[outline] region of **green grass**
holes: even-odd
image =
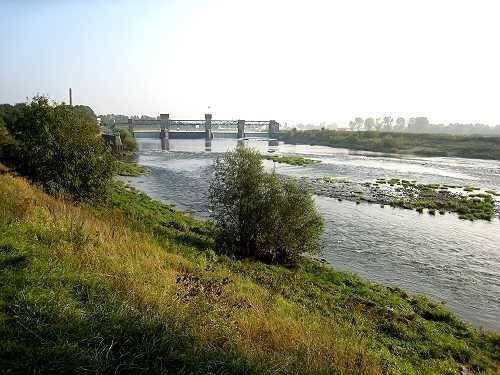
[[[138,165],[132,163],[119,160],[117,160],[117,174],[120,176],[130,176],[134,177],[138,176],[147,172],[147,169],[143,167],[137,166]]]
[[[320,163],[321,161],[302,157],[292,156],[278,156],[264,155],[263,158],[264,159],[279,163],[283,163],[291,165],[300,166]]]
[[[121,184],[116,184],[110,202],[105,206],[80,206],[48,196],[21,178],[3,174],[0,178],[0,354],[0,373],[288,373],[389,374],[497,373],[500,349],[500,335],[474,329],[438,304],[424,297],[409,294],[402,290],[368,283],[349,273],[339,272],[307,257],[294,269],[220,256],[213,252],[213,228],[210,224],[198,221]]]
[[[323,130],[287,131],[280,133],[280,139],[287,143],[319,145],[380,152],[412,154],[426,156],[445,156],[500,160],[500,137],[462,136],[435,134],[419,134],[388,132],[357,132],[329,130]]]

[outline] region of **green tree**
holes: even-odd
[[[363,126],[364,121],[363,120],[361,117],[356,117],[354,121],[355,123],[355,127],[359,132]]]
[[[395,130],[399,131],[403,131],[405,130],[406,122],[405,118],[401,117],[399,117],[396,119],[396,123]]]
[[[367,131],[372,131],[375,127],[375,119],[372,117],[367,117],[364,122],[364,126]]]
[[[392,131],[393,127],[393,123],[394,121],[393,117],[389,116],[385,116],[383,120],[383,127],[384,131]]]
[[[138,147],[137,142],[130,132],[126,129],[119,129],[120,138],[122,142],[123,148],[124,151],[129,152],[136,152]]]
[[[97,117],[93,110],[89,106],[81,105],[76,105],[73,107],[75,111],[79,112],[84,118],[93,124],[97,124]]]
[[[266,174],[263,168],[260,154],[255,150],[239,146],[234,152],[226,153],[223,157],[216,160],[214,174],[210,183],[209,196],[211,215],[219,229],[217,240],[219,250],[225,253],[243,257],[251,257],[271,263],[294,264],[303,253],[318,253],[320,249],[320,238],[323,227],[323,221],[316,209],[311,192],[303,185],[298,185],[294,180],[282,180],[274,173]]]
[[[115,172],[115,160],[109,148],[103,141],[99,134],[97,125],[79,111],[63,104],[50,104],[46,97],[35,97],[32,102],[21,109],[22,115],[11,121],[6,121],[6,126],[16,143],[15,157],[11,161],[13,167],[20,173],[41,184],[50,193],[70,196],[77,201],[89,199],[99,199],[105,197],[112,178]]]

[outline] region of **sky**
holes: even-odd
[[[355,117],[426,116],[433,122],[483,122],[493,125],[500,124],[500,21],[500,0],[303,0],[184,0],[174,1],[20,0],[0,0],[0,103],[22,102],[37,94],[45,94],[55,101],[68,101],[68,88],[72,87],[74,104],[90,105],[96,113],[149,114],[169,113],[173,119],[202,118],[204,113],[211,112],[215,119],[274,120],[291,123],[345,122]]]

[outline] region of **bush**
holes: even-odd
[[[14,151],[10,153],[8,163],[20,173],[41,184],[50,193],[70,196],[77,201],[91,199],[100,199],[106,196],[107,191],[115,171],[115,161],[109,149],[99,135],[98,127],[89,118],[73,108],[62,104],[50,104],[46,97],[35,97],[31,103],[21,108],[17,116],[9,118],[6,122],[6,127],[15,141]]]
[[[268,174],[264,172],[260,155],[257,151],[240,146],[236,151],[227,153],[224,157],[218,158],[215,164],[215,172],[210,184],[209,197],[212,216],[219,228],[217,243],[219,250],[224,253],[244,257],[251,257],[271,263],[288,264],[296,263],[302,253],[318,253],[320,249],[320,238],[323,227],[323,220],[316,210],[311,192],[303,185],[299,185],[291,179],[285,180],[279,179],[275,173]]]
[[[2,117],[0,117],[0,160],[4,160],[8,159],[11,154],[13,153],[13,149],[15,145],[15,142],[5,125],[4,121]]]
[[[119,129],[120,138],[122,142],[124,152],[133,152],[137,151],[138,147],[137,143],[135,139],[131,133],[126,129]]]

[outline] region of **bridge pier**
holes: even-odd
[[[205,114],[205,137],[207,140],[211,140],[213,137],[211,123],[212,118],[212,114]]]
[[[238,132],[237,134],[237,138],[244,138],[245,136],[245,120],[238,120],[237,127]]]
[[[134,119],[130,118],[128,120],[128,129],[132,136],[135,137],[134,134],[134,129],[133,120]]]
[[[269,138],[276,139],[279,137],[279,123],[274,120],[270,120],[269,122],[268,129]]]
[[[169,118],[169,114],[160,114],[160,131],[161,149],[164,150],[169,150],[169,135],[170,127]]]

